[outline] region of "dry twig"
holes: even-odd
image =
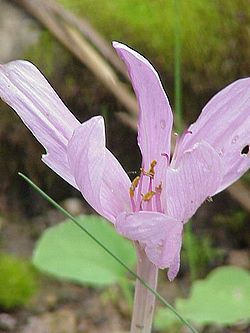
[[[114,50],[108,42],[91,26],[87,20],[83,17],[79,18],[75,15],[69,11],[65,10],[61,5],[56,2],[51,0],[47,0],[46,3],[48,7],[56,14],[61,18],[62,18],[69,24],[70,24],[81,32],[96,48],[114,67],[118,71],[126,78],[129,79],[129,77],[125,66]]]
[[[66,14],[59,16],[60,10],[58,6],[56,14],[53,11],[52,0],[48,1],[38,0],[16,0],[16,2],[24,8],[49,30],[62,44],[88,68],[125,107],[129,113],[122,116],[121,120],[134,129],[137,129],[136,122],[138,109],[136,100],[134,94],[132,94],[125,84],[119,80],[114,70],[103,58],[81,33],[76,28],[72,26],[71,22],[65,21]]]

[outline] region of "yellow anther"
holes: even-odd
[[[130,197],[133,198],[134,196],[134,194],[135,190],[139,183],[140,177],[138,176],[132,181],[129,191]]]
[[[157,161],[155,160],[153,160],[150,165],[150,169],[146,172],[145,171],[145,175],[152,177],[154,177],[155,173],[155,170],[154,169],[157,163]]]
[[[148,201],[157,193],[153,191],[150,191],[148,192],[144,195],[143,195],[142,199],[144,200],[142,201]]]
[[[134,189],[138,186],[140,178],[138,175],[132,182],[131,187],[135,188]]]
[[[151,168],[154,168],[156,166],[157,162],[158,161],[154,160],[151,162]]]
[[[152,176],[156,175],[155,174],[155,170],[154,169],[157,163],[157,161],[155,160],[153,160],[150,165],[149,174]]]
[[[131,188],[133,187],[130,187],[129,192],[131,198],[135,197],[134,196],[134,189]]]

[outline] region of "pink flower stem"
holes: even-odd
[[[132,317],[131,328],[130,333],[150,333],[151,331],[154,312],[155,304],[155,297],[150,290],[143,286],[139,280],[136,280],[135,293],[133,311]],[[137,273],[152,289],[156,290],[157,286],[158,274],[158,268],[153,264],[149,261],[144,251],[136,244],[137,254]]]

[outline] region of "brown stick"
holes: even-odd
[[[47,1],[39,0],[16,0],[17,3],[23,7],[43,24],[51,33],[83,63],[89,68],[92,72],[105,86],[125,107],[129,111],[129,115],[126,117],[120,118],[128,124],[133,125],[137,117],[138,109],[135,97],[130,91],[125,84],[120,81],[112,68],[98,53],[94,48],[79,31],[72,27],[70,23],[61,22],[50,9],[46,5]],[[129,116],[131,118],[129,122],[127,121]],[[134,124],[133,128],[137,127]]]
[[[240,180],[228,188],[228,191],[232,197],[233,198],[244,208],[249,212],[250,212],[250,193],[247,187],[243,184],[241,180]]]
[[[90,24],[84,17],[79,18],[75,15],[69,11],[65,10],[61,5],[51,0],[46,1],[47,8],[50,8],[58,17],[62,19],[73,27],[77,28],[97,49],[114,67],[118,71],[126,78],[129,79],[128,73],[124,64],[111,46],[111,44],[106,41]]]

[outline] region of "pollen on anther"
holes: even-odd
[[[136,188],[138,186],[140,178],[138,175],[132,182],[133,189],[134,188]]]
[[[134,196],[134,194],[135,190],[139,183],[140,177],[138,176],[132,181],[129,191],[130,197],[133,198]]]
[[[157,163],[156,159],[155,161],[154,159],[150,164],[150,169],[146,172],[145,173],[146,175],[153,178],[155,174],[155,170],[154,169]]]
[[[134,191],[130,186],[129,193],[131,198],[135,197],[134,196]]]
[[[144,196],[143,194],[142,200],[144,201],[148,201],[157,193],[154,191],[151,191],[147,192]]]

